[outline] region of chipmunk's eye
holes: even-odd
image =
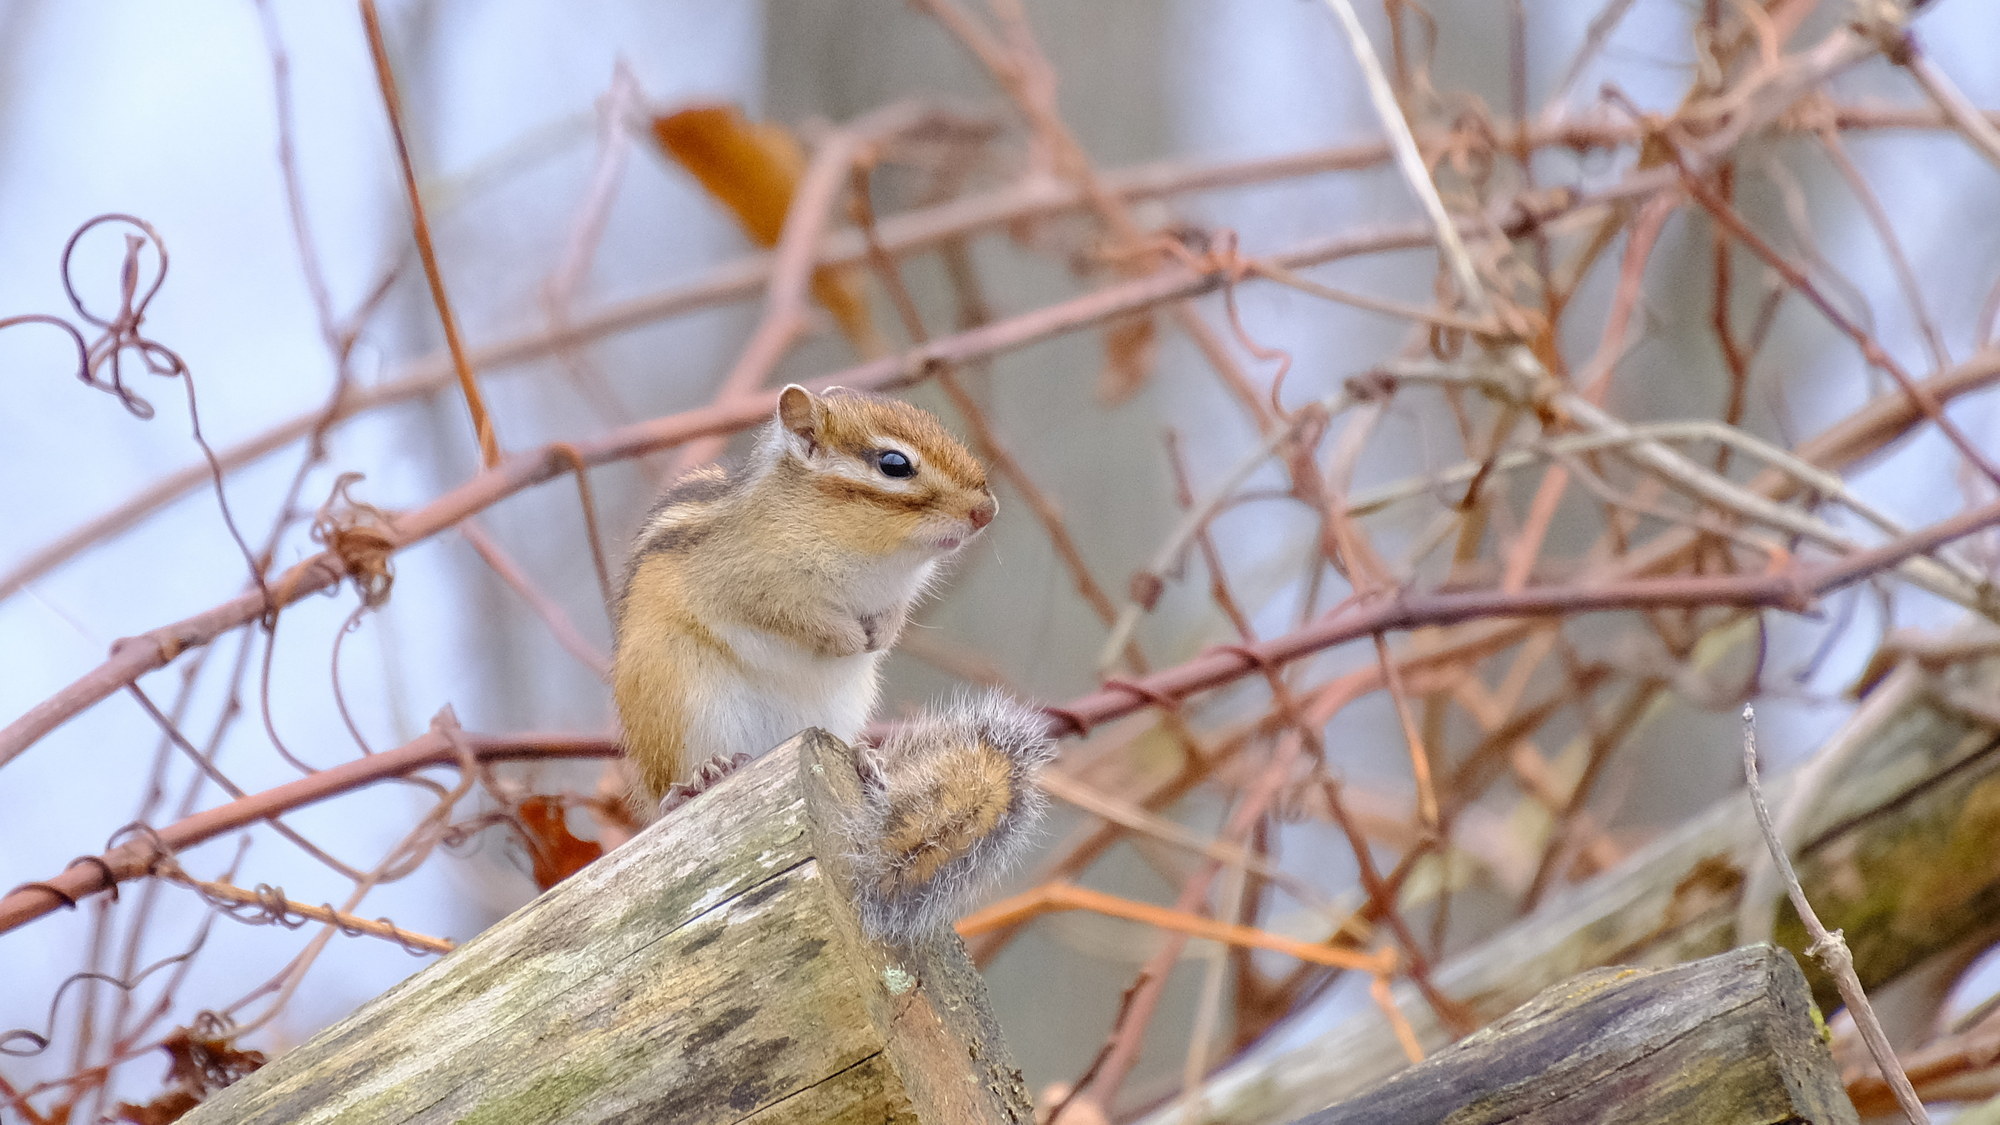
[[[886,450],[877,454],[877,466],[884,475],[892,478],[903,479],[913,477],[916,473],[916,468],[907,455],[897,450]]]

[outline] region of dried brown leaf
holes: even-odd
[[[1128,398],[1148,381],[1156,361],[1158,348],[1156,324],[1151,316],[1139,315],[1114,322],[1105,332],[1106,365],[1099,382],[1098,397],[1107,404],[1116,404]]]
[[[137,1125],[170,1125],[209,1096],[260,1068],[269,1060],[263,1052],[236,1048],[230,1039],[198,1035],[187,1028],[179,1028],[159,1044],[169,1055],[168,1086],[160,1096],[145,1104],[119,1103],[115,1111],[117,1119]]]
[[[200,1104],[200,1099],[184,1090],[172,1090],[143,1105],[125,1102],[119,1103],[115,1111],[117,1120],[138,1125],[168,1125],[179,1120],[185,1113]]]
[[[540,890],[547,890],[602,856],[603,848],[599,842],[579,838],[570,831],[567,822],[567,806],[562,798],[550,795],[536,795],[524,799],[517,808],[517,819],[531,858],[533,876]]]

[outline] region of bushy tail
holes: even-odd
[[[1020,856],[1047,804],[1034,782],[1035,773],[1056,756],[1046,716],[997,691],[955,700],[950,706],[902,725],[878,747],[857,749],[857,766],[863,782],[864,802],[848,817],[849,855],[856,877],[856,895],[863,927],[877,940],[908,941],[943,929]]]

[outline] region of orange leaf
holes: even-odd
[[[547,890],[602,856],[604,848],[597,842],[578,838],[568,829],[566,804],[557,796],[539,795],[525,798],[517,807],[517,819],[531,858],[533,876],[540,890]]]
[[[200,1104],[200,1099],[183,1090],[174,1090],[164,1093],[149,1103],[141,1104],[122,1102],[116,1107],[116,1120],[136,1125],[170,1125]]]
[[[117,1119],[135,1125],[170,1125],[215,1092],[253,1072],[268,1062],[264,1052],[236,1048],[230,1039],[202,1036],[183,1026],[162,1040],[160,1046],[169,1056],[168,1088],[157,1098],[143,1105],[120,1102],[116,1108]]]
[[[734,105],[697,105],[652,119],[655,137],[666,154],[695,177],[709,194],[729,208],[755,244],[767,248],[775,247],[805,163],[801,146],[786,129],[772,124],[748,121]]]
[[[736,106],[703,103],[652,119],[654,138],[668,157],[696,178],[708,194],[728,208],[750,239],[761,248],[775,248],[806,165],[803,148],[783,126],[746,119]],[[872,318],[860,279],[852,269],[817,269],[812,282],[813,295],[833,317],[853,348],[870,359],[885,350]]]
[[[1128,398],[1140,388],[1150,376],[1157,357],[1157,332],[1152,316],[1139,314],[1116,321],[1105,331],[1106,365],[1100,377],[1098,392],[1100,400],[1107,404],[1117,404]]]

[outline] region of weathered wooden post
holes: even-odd
[[[1858,1118],[1842,1087],[1805,979],[1789,953],[1763,944],[1664,969],[1609,968],[1593,970],[1549,989],[1495,1023],[1351,1100],[1298,1121],[1295,1125],[1635,1125],[1854,1125]]]
[[[847,892],[836,817],[859,798],[849,749],[826,734],[807,731],[435,963],[184,1117],[187,1124],[335,1122],[625,1122],[853,1125],[1030,1125],[1032,1107],[987,1005],[984,988],[956,936],[947,933],[905,950],[863,939]]]

